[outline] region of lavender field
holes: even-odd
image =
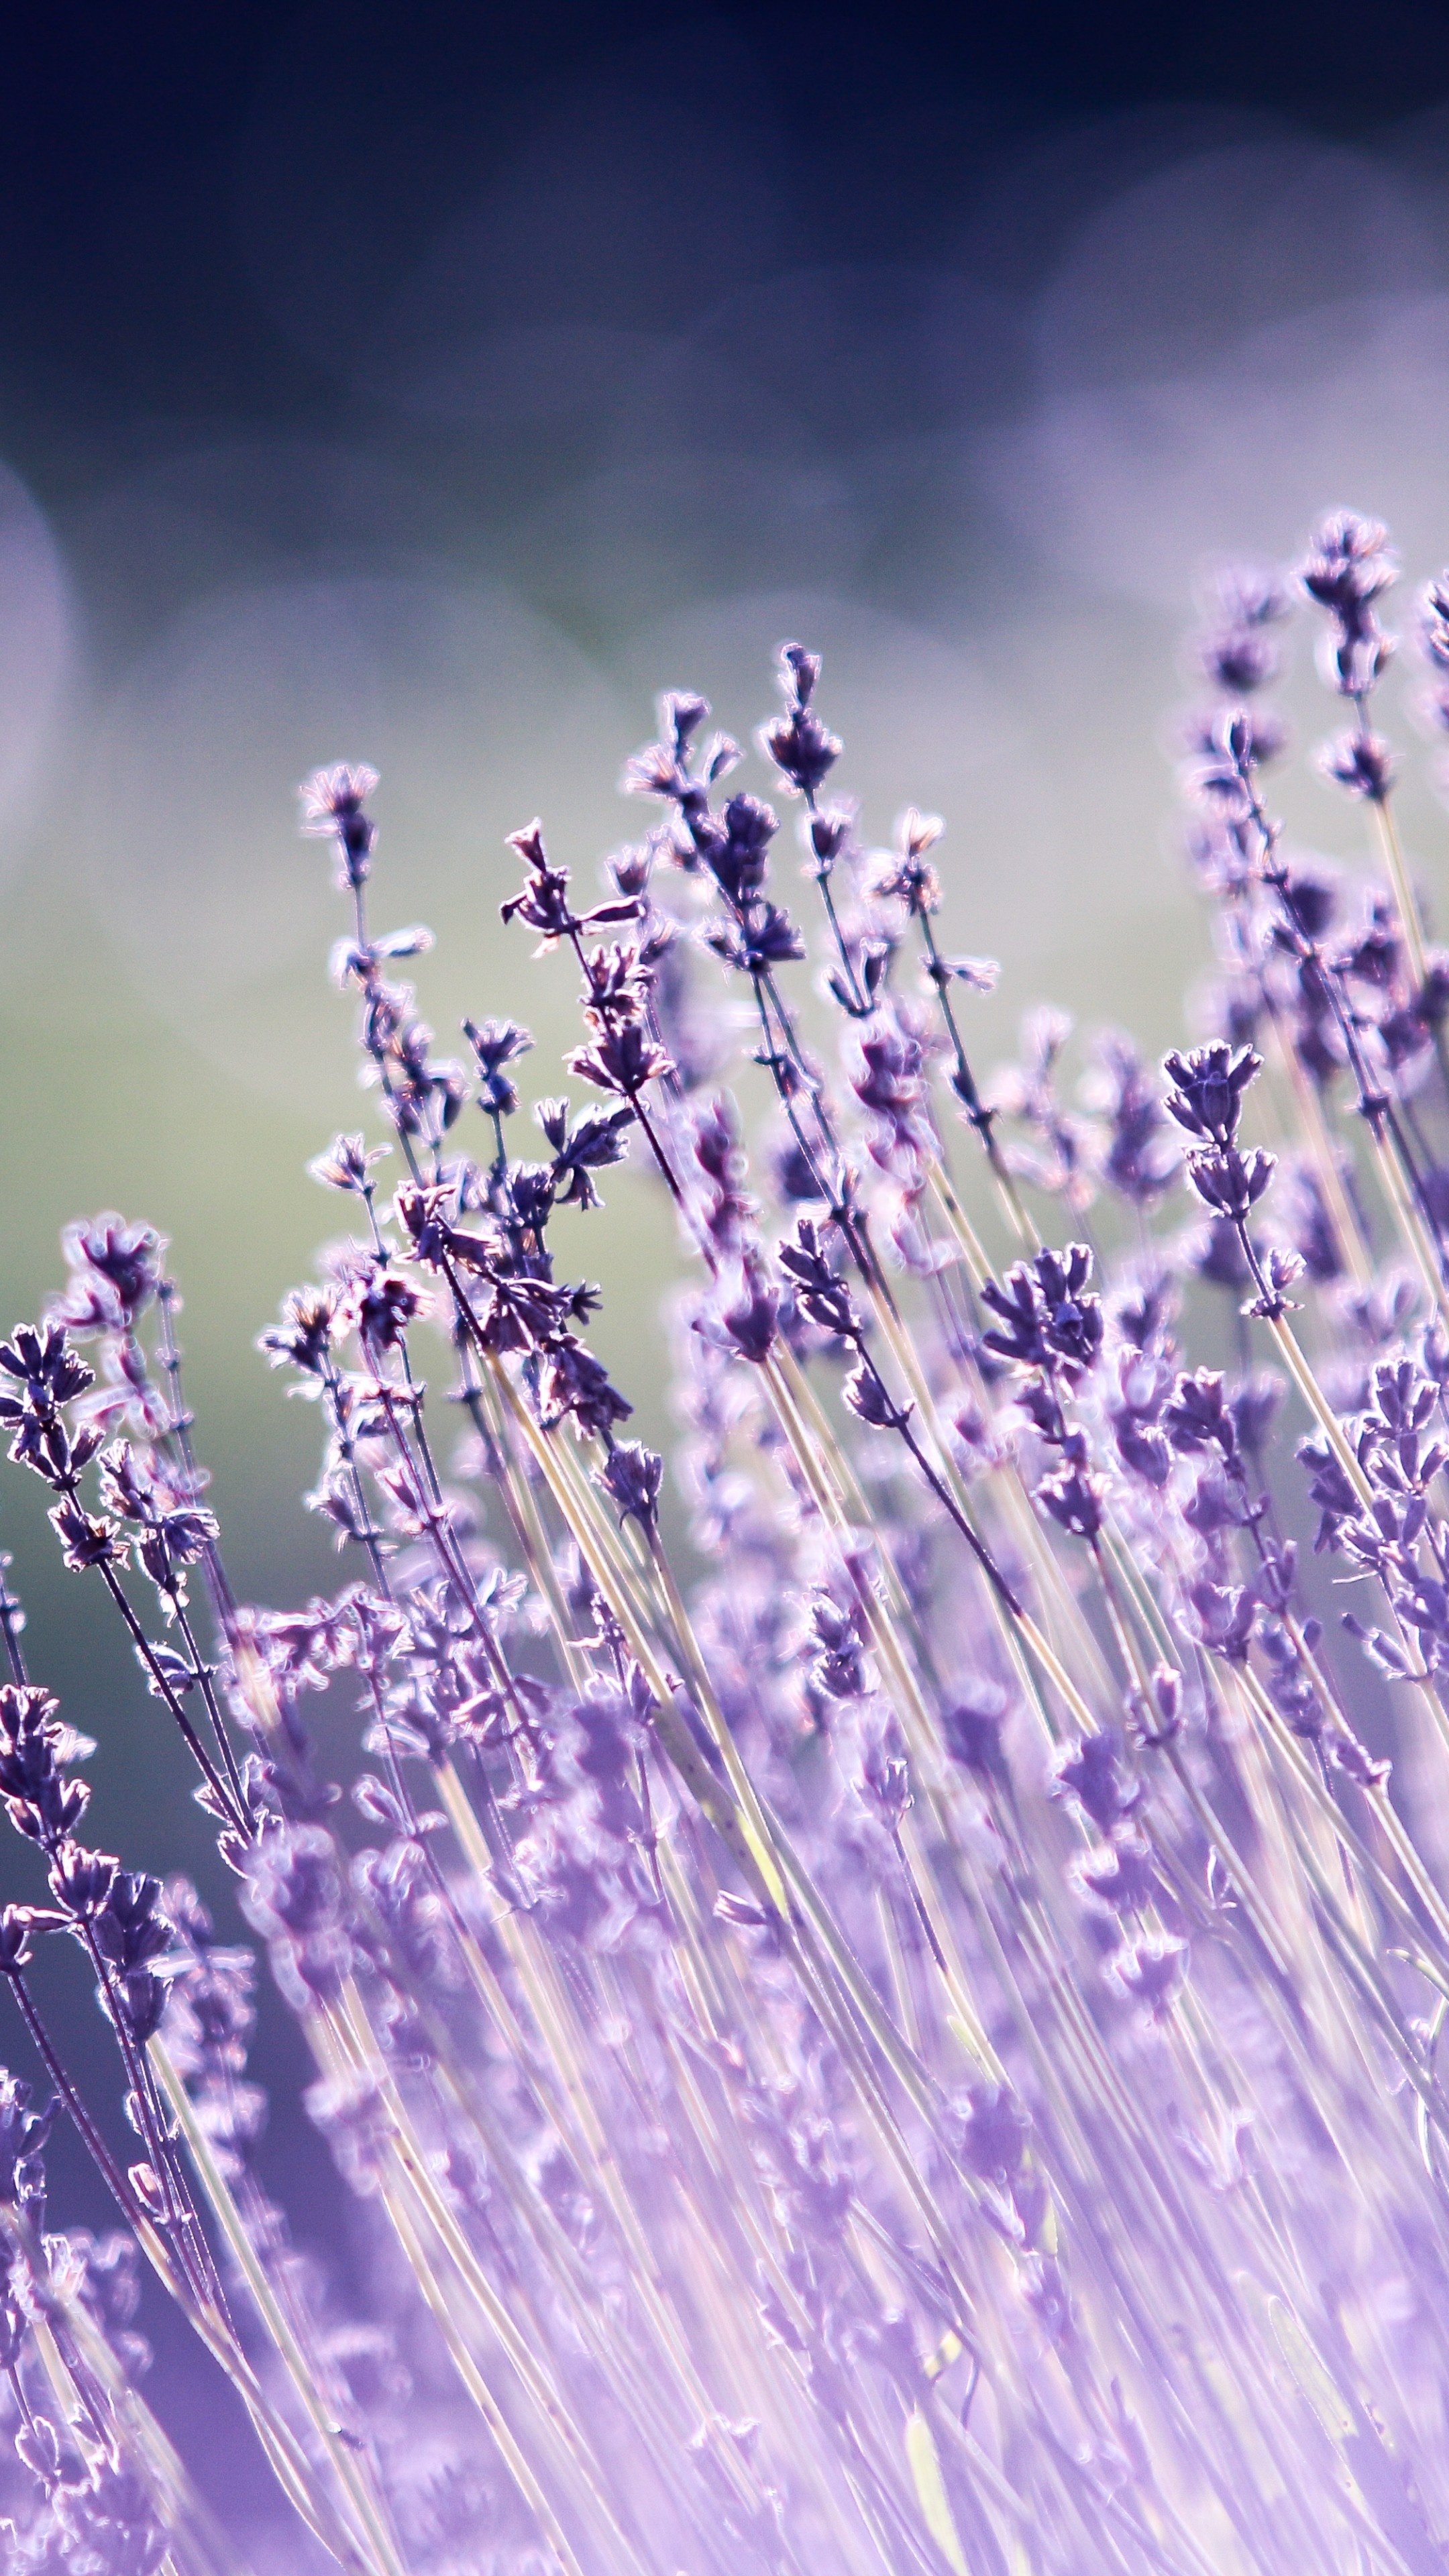
[[[469,1017],[444,1057],[398,968],[428,955],[430,931],[374,929],[375,771],[334,764],[301,788],[302,832],[330,848],[373,1131],[340,1132],[309,1169],[354,1218],[261,1344],[321,1419],[322,1463],[307,1504],[334,1532],[344,1582],[299,1608],[256,1608],[234,1590],[187,1394],[165,1241],[111,1214],[66,1229],[67,1287],[0,1348],[12,1461],[40,1480],[66,1569],[110,1600],[313,2066],[304,2105],[360,2204],[368,2264],[355,2301],[300,2256],[256,2154],[267,2098],[248,2070],[258,1959],[195,1893],[87,1840],[89,1740],[32,1671],[19,1595],[1,1599],[0,1785],[37,1885],[0,1914],[0,1969],[51,2093],[4,2078],[5,2351],[15,2430],[15,2562],[135,2570],[234,2564],[232,2543],[145,2401],[133,2317],[142,2260],[238,2395],[302,2534],[346,2568],[1151,2568],[1428,2567],[1441,2562],[1442,2021],[1449,2002],[1443,1767],[1449,1748],[1443,1023],[1449,984],[1397,834],[1394,743],[1377,725],[1396,561],[1378,523],[1334,512],[1292,572],[1225,570],[1195,652],[1203,694],[1182,740],[1187,844],[1219,955],[1199,1037],[1152,1065],[1113,1030],[1066,1094],[1067,1018],[1033,1009],[1016,1063],[982,1083],[970,1020],[998,965],[946,947],[939,818],[905,806],[888,848],[865,838],[810,649],[786,643],[756,750],[777,803],[738,783],[746,753],[680,690],[622,776],[647,820],[586,891],[529,822],[501,923],[580,987],[570,1093],[519,1110],[527,1027]],[[661,1510],[666,1465],[590,1341],[600,1291],[573,1277],[569,1219],[629,1155],[653,1168],[694,1276],[671,1300],[678,1533]],[[1272,804],[1284,732],[1267,699],[1293,609],[1317,614],[1322,671],[1347,720],[1317,757],[1366,825],[1366,873],[1297,860]],[[135,2161],[119,2156],[32,1971],[57,1935],[76,1943],[113,2037]],[[121,2229],[51,2233],[44,2147],[59,2115],[89,2150]],[[1449,730],[1449,581],[1417,602],[1417,712]],[[318,1768],[306,1710],[324,1692],[350,1707],[345,1785]],[[835,1023],[827,1052],[792,997],[811,952]]]
[[[1444,2571],[1449,1999],[1449,1223],[1449,34],[1412,0],[1360,25],[1227,8],[1212,42],[1124,0],[1119,27],[868,9],[495,13],[274,0],[203,22],[150,0],[126,22],[17,26],[0,146],[0,1801],[0,2559],[70,2576],[1295,2576]]]

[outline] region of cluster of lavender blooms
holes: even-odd
[[[887,852],[863,843],[807,650],[781,650],[781,707],[756,738],[775,803],[729,782],[745,757],[696,695],[672,694],[623,781],[654,813],[590,902],[532,822],[505,917],[580,980],[584,1036],[522,1145],[515,1022],[464,1023],[465,1056],[443,1060],[397,967],[429,940],[370,927],[374,773],[335,766],[303,789],[304,830],[330,844],[350,925],[335,955],[385,1136],[340,1135],[311,1168],[351,1220],[262,1340],[323,1430],[316,1491],[349,1577],[335,1596],[276,1614],[237,1599],[194,1444],[162,1241],[109,1215],[67,1232],[65,1292],[0,1348],[11,1457],[46,1483],[66,1565],[110,1597],[316,2068],[307,2103],[372,2231],[376,2301],[355,2315],[297,2249],[264,2177],[264,2093],[248,2073],[256,1963],[179,1879],[163,1886],[87,1843],[86,1742],[29,1675],[19,1601],[1,1584],[0,1796],[32,1853],[33,1893],[0,1913],[0,1957],[33,2079],[0,2078],[0,2363],[15,2452],[5,2491],[13,2566],[207,2576],[239,2564],[145,2401],[134,2305],[148,2267],[241,2395],[298,2525],[285,2560],[383,2576],[817,2576],[1426,2576],[1449,2565],[1449,2104],[1437,2057],[1449,2003],[1449,957],[1432,948],[1393,815],[1394,750],[1369,719],[1393,649],[1379,614],[1396,572],[1383,529],[1346,513],[1324,521],[1294,576],[1225,576],[1197,651],[1210,700],[1187,728],[1189,847],[1220,951],[1208,1027],[1154,1070],[1114,1031],[1073,1093],[1066,1021],[1029,1014],[1019,1064],[981,1080],[968,1053],[970,999],[997,970],[940,945],[939,821],[908,809]],[[589,1338],[598,1292],[573,1276],[574,1220],[627,1155],[668,1193],[691,1277],[676,1303],[676,1497]],[[1305,602],[1348,719],[1322,764],[1369,831],[1361,882],[1290,849],[1267,782],[1285,735],[1261,699]],[[80,2093],[28,1976],[37,1943],[68,1934],[114,2036],[133,2162]],[[55,2117],[74,2123],[116,2203],[114,2236],[48,2229],[42,2151]],[[343,1693],[368,1763],[343,1789],[317,1772],[306,1701]],[[1424,593],[1419,636],[1428,718],[1449,730],[1449,575]],[[739,1100],[718,1086],[722,1018],[750,1030]],[[783,885],[781,805],[797,815],[804,885]]]

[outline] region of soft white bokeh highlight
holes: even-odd
[[[0,873],[14,860],[16,827],[25,822],[53,746],[70,674],[72,633],[68,587],[61,556],[49,525],[28,490],[8,468],[0,464]]]

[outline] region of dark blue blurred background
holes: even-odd
[[[541,810],[560,851],[585,866],[627,830],[613,782],[661,683],[702,685],[741,735],[767,709],[772,646],[797,631],[827,652],[826,702],[878,836],[906,798],[944,810],[952,940],[1007,963],[980,1044],[1003,1052],[1020,1008],[1044,994],[1167,1042],[1203,943],[1173,863],[1168,726],[1193,578],[1216,553],[1289,550],[1319,506],[1344,500],[1387,515],[1420,570],[1449,551],[1449,20],[1440,4],[1362,9],[843,6],[95,6],[7,14],[0,108],[0,1321],[33,1309],[56,1280],[59,1224],[102,1205],[150,1217],[174,1238],[200,1432],[241,1588],[275,1601],[333,1581],[332,1559],[296,1499],[312,1471],[316,1423],[267,1376],[252,1339],[331,1221],[302,1164],[356,1110],[346,1014],[322,974],[335,920],[323,856],[294,840],[292,783],[320,759],[368,758],[382,770],[379,920],[431,919],[443,942],[421,980],[436,1025],[510,1005],[535,1022],[546,1090],[571,993],[497,929],[506,831]],[[134,1865],[205,1867],[205,1839],[129,1661],[45,1546],[39,1496],[7,1470],[0,1519],[29,1602],[35,1664],[97,1737],[97,1825]],[[654,1438],[668,1432],[649,1352],[671,1233],[645,1184],[623,1176],[579,1257],[610,1291],[602,1337]],[[305,2236],[324,2236],[336,2189],[288,2088],[301,2050],[272,2013],[263,2052],[278,2093],[267,2164]],[[268,2506],[245,2439],[214,2437],[211,2481],[240,2527]],[[185,2413],[190,2363],[153,2304],[162,2409]],[[1348,849],[1352,822],[1309,784],[1292,816],[1303,837]],[[76,2154],[57,2145],[57,2216],[104,2218]],[[1431,882],[1444,838],[1438,807],[1411,789],[1408,828]],[[4,1843],[0,1891],[29,1886],[19,1845]],[[1298,675],[1299,726],[1321,721]]]

